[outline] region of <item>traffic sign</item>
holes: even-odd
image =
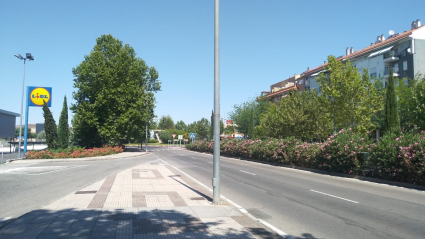
[[[190,133],[190,137],[191,139],[195,139],[195,133]]]
[[[176,136],[176,134],[172,134],[173,140]]]
[[[178,135],[178,139],[183,139],[183,135]]]

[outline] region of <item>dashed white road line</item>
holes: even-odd
[[[310,191],[321,194],[336,198],[347,201],[354,203],[358,204],[356,203],[360,203],[352,200],[351,200],[340,197],[325,193],[314,190],[310,190]]]
[[[207,163],[213,164],[213,162],[209,162]]]
[[[256,175],[256,174],[248,172],[241,170],[238,171],[252,175]]]

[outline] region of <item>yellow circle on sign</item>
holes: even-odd
[[[31,92],[30,97],[31,101],[36,105],[42,106],[44,100],[46,103],[47,104],[50,100],[50,93],[44,88],[36,88]]]

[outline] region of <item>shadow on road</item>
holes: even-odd
[[[0,238],[26,238],[28,237],[41,239],[44,238],[114,238],[118,237],[133,238],[143,238],[151,236],[155,238],[168,235],[172,235],[179,238],[216,238],[216,234],[224,238],[253,238],[248,232],[235,229],[228,225],[226,221],[219,218],[208,218],[203,221],[189,208],[167,209],[161,210],[153,208],[130,208],[126,209],[89,209],[35,210],[11,221],[0,230]]]

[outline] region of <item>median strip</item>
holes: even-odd
[[[314,190],[310,190],[310,191],[318,193],[332,197],[347,201],[354,203],[358,204],[356,203],[360,203],[352,200],[351,200],[340,197],[325,193]]]

